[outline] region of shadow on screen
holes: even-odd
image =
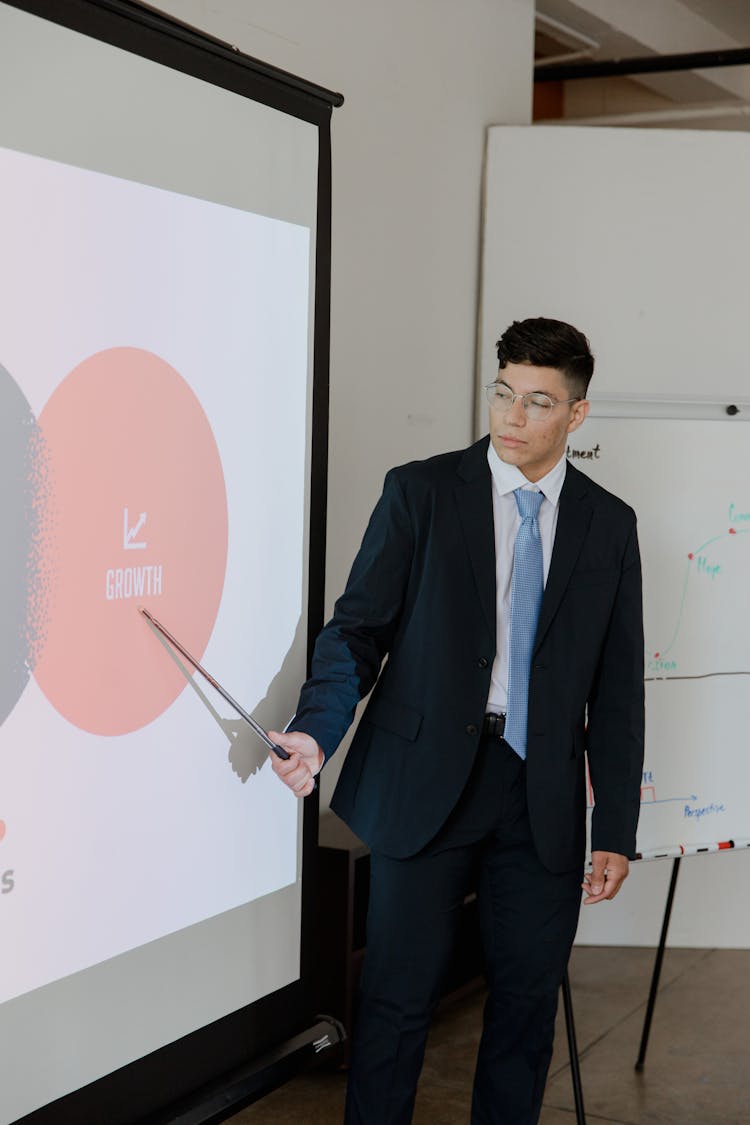
[[[159,631],[148,621],[150,628],[179,669],[189,685],[229,740],[228,762],[235,774],[243,784],[259,770],[268,757],[269,750],[251,727],[239,715],[226,718],[222,717],[198,682],[199,673],[184,663],[179,654]],[[278,671],[272,680],[264,697],[252,708],[247,708],[244,701],[238,700],[264,729],[272,728],[282,730],[293,717],[281,709],[289,706],[289,700],[296,700],[300,684],[299,646],[304,644],[303,620],[300,615],[291,644]],[[301,669],[304,675],[304,660]]]

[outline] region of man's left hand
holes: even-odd
[[[621,854],[602,851],[592,851],[592,869],[584,875],[582,887],[586,895],[583,901],[584,905],[594,904],[603,900],[611,900],[616,896],[629,871],[629,861],[627,857]]]

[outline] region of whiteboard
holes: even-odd
[[[644,852],[670,845],[714,842],[750,836],[750,762],[748,728],[750,678],[748,574],[750,570],[750,432],[743,422],[620,418],[591,418],[569,439],[569,461],[631,504],[637,512],[644,580],[646,711],[646,748],[637,849]]]

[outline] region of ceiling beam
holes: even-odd
[[[548,11],[549,15],[602,41],[602,52],[619,59],[652,54],[663,56],[711,51],[716,52],[742,48],[743,44],[691,9],[680,0],[597,0],[537,0],[539,10]],[[750,69],[733,67],[711,67],[696,74],[723,96],[750,100]],[[651,78],[644,72],[641,82],[663,92],[665,82],[680,82],[684,80],[675,74],[672,79],[660,78],[652,72]],[[607,48],[607,28],[618,42]],[[683,78],[687,81],[689,77],[686,71]]]
[[[733,48],[722,50],[686,52],[677,54],[641,56],[632,58],[565,63],[534,67],[534,82],[565,81],[579,79],[684,71],[746,65],[750,64],[750,48]]]

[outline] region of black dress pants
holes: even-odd
[[[440,995],[466,893],[477,888],[489,989],[475,1073],[471,1125],[534,1125],[538,1120],[552,1049],[558,992],[575,934],[581,898],[582,868],[556,875],[549,872],[538,859],[530,833],[526,803],[525,765],[502,739],[482,738],[473,772],[457,807],[435,840],[416,856],[400,861],[373,853],[365,958],[347,1094],[346,1125],[409,1125],[430,1020]]]

